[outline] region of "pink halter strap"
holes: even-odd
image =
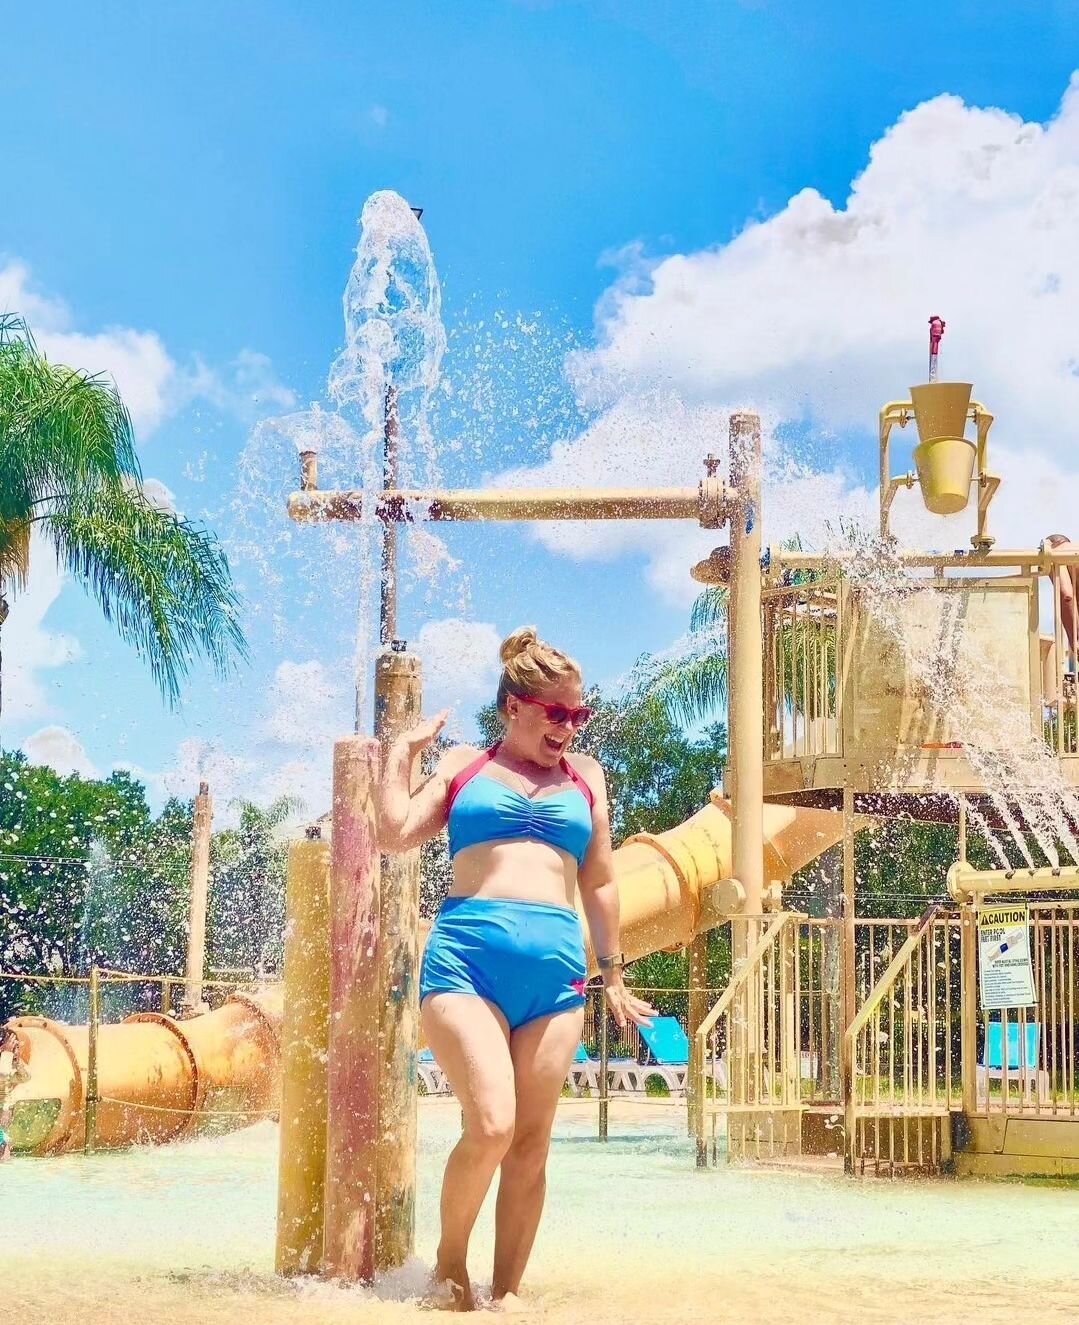
[[[451,780],[447,794],[447,810],[451,807],[456,797],[464,786],[492,761],[500,748],[501,742],[496,742],[462,770]],[[564,756],[560,760],[560,767],[568,776],[584,797],[590,809],[594,807],[594,796],[588,784],[573,768]]]

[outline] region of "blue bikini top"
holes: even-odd
[[[591,812],[594,798],[588,785],[563,757],[559,765],[575,785],[560,792],[531,798],[490,776],[478,776],[497,753],[500,744],[495,744],[451,781],[447,797],[449,845],[451,857],[464,848],[494,840],[525,838],[538,841],[564,851],[583,863],[592,832]]]

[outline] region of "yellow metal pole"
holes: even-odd
[[[201,782],[195,799],[192,835],[192,857],[190,870],[188,932],[185,988],[180,1015],[187,1017],[198,1015],[208,1010],[202,996],[205,954],[206,918],[208,891],[209,859],[212,822],[212,803],[207,782]]]
[[[416,1149],[418,1097],[416,1072],[419,1032],[419,947],[418,943],[420,852],[415,850],[382,858],[377,972],[379,1028],[378,1123],[375,1211],[375,1268],[380,1271],[402,1265],[412,1253],[415,1216]],[[384,751],[392,741],[417,723],[421,714],[421,665],[417,655],[397,651],[380,654],[376,662],[375,689],[376,732]]]
[[[381,598],[380,607],[380,643],[385,646],[390,644],[397,636],[397,591],[398,535],[396,522],[386,521],[382,534]],[[399,437],[400,427],[398,389],[392,385],[387,388],[385,404],[383,475],[383,490],[395,490],[398,482]]]
[[[599,1046],[600,1056],[599,1079],[599,1139],[604,1142],[608,1140],[609,1102],[608,1069],[609,1053],[608,1026],[608,1013],[604,988],[600,988],[598,992],[600,1007],[600,1042]]]
[[[281,1037],[282,1096],[280,1109],[276,1273],[289,1276],[319,1272],[323,1253],[324,1189],[327,1136],[327,1088],[326,1065],[329,1025],[330,956],[329,907],[330,845],[320,840],[318,827],[308,830],[308,840],[291,843],[287,865],[283,1019]]]
[[[93,1154],[96,1144],[98,1094],[98,1061],[101,1008],[100,1003],[100,972],[97,965],[93,965],[90,971],[87,1064],[86,1085],[84,1154]]]
[[[964,905],[960,908],[961,924],[961,1089],[963,1111],[969,1119],[977,1110],[976,1042],[977,1030],[977,1004],[978,994],[976,916],[973,906]]]
[[[763,901],[763,670],[760,493],[761,441],[759,416],[749,413],[732,414],[729,427],[731,498],[730,521],[731,562],[728,720],[732,803],[732,874],[744,890],[744,914],[732,919],[732,966],[736,972],[755,946],[760,930]],[[736,1104],[744,1104],[743,1087],[757,1078],[752,1068],[760,1042],[761,1027],[755,1024],[761,1008],[746,990],[734,1018],[743,1018],[746,1036],[736,1036],[728,1054]],[[738,1061],[744,1045],[745,1063]]]
[[[688,948],[688,1000],[687,1033],[690,1045],[689,1066],[689,1080],[692,1088],[687,1092],[687,1118],[689,1135],[698,1136],[698,1081],[704,1069],[699,1057],[696,1033],[708,1012],[708,980],[707,971],[708,933],[704,932],[695,936]]]
[[[853,793],[848,785],[843,788],[843,835],[842,856],[843,876],[842,919],[842,955],[840,970],[842,987],[841,1002],[841,1023],[838,1029],[840,1052],[840,1098],[843,1102],[845,1114],[845,1167],[847,1172],[853,1172],[856,1161],[854,1115],[855,1068],[853,1046],[846,1034],[856,1015],[855,957],[855,894]]]
[[[379,772],[379,746],[374,739],[356,736],[335,742],[333,770],[333,820],[330,916],[331,948],[330,1019],[328,1050],[327,1153],[325,1187],[324,1272],[333,1277],[370,1282],[374,1273],[374,1216],[376,1184],[379,994],[378,969],[380,880],[375,797]]]
[[[1072,891],[1079,887],[1079,866],[1067,866],[1027,867],[1007,870],[993,869],[980,870],[970,867],[965,860],[959,860],[950,867],[947,876],[948,890],[955,901],[970,902],[977,896],[989,896],[1012,893]]]

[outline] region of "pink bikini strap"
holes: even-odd
[[[573,768],[564,756],[560,761],[560,767],[566,772],[585,798],[590,809],[594,808],[594,796],[588,784]]]
[[[496,742],[475,760],[470,763],[451,780],[447,794],[447,810],[451,807],[456,797],[464,786],[484,768],[494,757],[500,746],[501,742]]]

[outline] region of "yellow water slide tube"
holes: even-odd
[[[278,985],[250,993],[235,993],[220,1009],[182,1021],[157,1013],[138,1013],[118,1023],[98,1027],[96,1145],[114,1149],[138,1142],[163,1142],[199,1134],[205,1130],[229,1130],[274,1114],[279,1092],[279,1044],[282,1014],[282,988]],[[30,1078],[12,1092],[12,1140],[17,1151],[50,1156],[84,1147],[88,1085],[89,1027],[24,1016],[11,1021],[19,1036]]]
[[[144,1141],[162,1142],[241,1126],[273,1113],[279,1093],[279,1049],[282,1009],[281,986],[254,993],[236,994],[220,1009],[182,1021],[154,1013],[138,1014],[119,1023],[99,1027],[96,1145],[106,1149]],[[718,923],[731,896],[731,806],[714,792],[709,804],[673,830],[631,837],[613,854],[620,899],[622,948],[629,960],[689,943],[699,930]],[[64,1153],[84,1146],[89,1029],[26,1016],[12,1022],[23,1041],[31,1079],[14,1089],[12,1132],[16,1149],[41,1155]],[[841,839],[842,816],[831,811],[764,805],[765,883],[782,882]]]

